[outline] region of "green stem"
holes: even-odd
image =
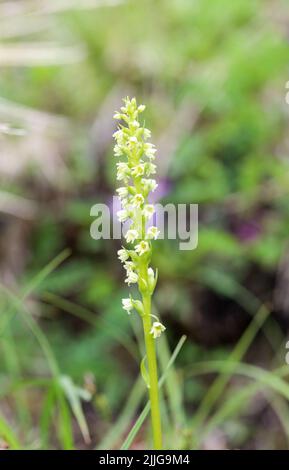
[[[149,393],[151,408],[151,416],[153,436],[154,448],[156,450],[162,450],[162,439],[161,422],[159,401],[158,380],[157,363],[156,356],[155,341],[153,337],[150,333],[151,327],[151,296],[148,294],[143,294],[143,304],[144,308],[143,325],[147,359],[148,364],[149,382],[150,384]]]

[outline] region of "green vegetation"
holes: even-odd
[[[164,448],[256,448],[289,449],[288,367],[285,362],[288,322],[288,267],[287,244],[289,228],[288,106],[285,101],[289,56],[286,1],[238,0],[134,0],[91,2],[47,2],[46,8],[37,0],[10,1],[0,4],[0,149],[0,447],[15,449],[152,448],[146,387],[138,367],[145,354],[141,322],[129,321],[121,307],[121,299],[127,296],[123,273],[116,256],[121,244],[111,240],[94,241],[90,236],[90,207],[97,202],[109,203],[115,190],[115,170],[112,135],[116,128],[112,116],[126,94],[147,105],[146,117],[156,145],[160,202],[199,204],[199,242],[196,250],[180,251],[175,240],[155,240],[151,266],[158,266],[159,280],[154,296],[153,311],[166,325],[166,334],[158,339],[159,387],[164,434]]]

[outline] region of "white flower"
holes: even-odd
[[[129,230],[128,230],[125,236],[126,239],[128,243],[133,242],[137,239],[139,238],[139,234],[138,234],[137,230],[131,229]]]
[[[145,170],[145,168],[144,164],[140,164],[136,165],[136,166],[132,168],[131,173],[133,176],[138,177],[143,175]]]
[[[117,180],[123,180],[127,178],[130,174],[130,170],[128,166],[125,162],[118,162],[117,165]]]
[[[159,234],[160,234],[160,232],[157,227],[153,226],[152,226],[148,228],[146,236],[147,239],[152,239],[156,240],[157,239]]]
[[[127,261],[126,263],[125,261],[124,268],[127,272],[133,271],[135,268],[136,267],[134,263],[130,261]]]
[[[137,109],[139,110],[137,111],[141,113],[145,110],[146,106],[144,105],[139,105]]]
[[[151,131],[149,129],[145,128],[143,128],[143,136],[145,140],[146,140],[151,137]]]
[[[127,97],[123,99],[125,106],[120,109],[124,111],[122,112],[131,113],[137,109],[136,103],[136,99],[135,98],[129,99],[131,98]]]
[[[131,122],[130,125],[132,128],[136,129],[140,127],[140,125],[138,121],[136,120],[135,120]]]
[[[138,207],[136,208],[140,208],[140,207],[144,202],[144,198],[142,194],[137,194],[133,197],[132,202],[133,206]]]
[[[128,314],[130,314],[131,310],[134,308],[133,305],[131,298],[125,298],[123,299],[122,300],[122,305],[123,309],[127,311]]]
[[[138,281],[138,275],[132,271],[128,271],[127,274],[127,279],[126,277],[125,282],[129,285],[133,283],[139,282]]]
[[[153,322],[152,329],[151,327],[150,334],[152,334],[154,339],[159,338],[162,333],[162,332],[166,330],[166,329],[163,324],[162,324],[159,322]]]
[[[153,205],[151,204],[146,204],[144,207],[144,208],[142,212],[146,219],[148,219],[154,214],[155,210]]]
[[[121,249],[117,251],[118,256],[118,260],[119,258],[121,262],[124,262],[128,260],[129,258],[129,254],[128,256],[127,250],[123,249]]]
[[[144,178],[141,180],[143,185],[148,192],[152,191],[153,193],[158,186],[158,185],[154,179],[146,179]]]
[[[145,172],[147,176],[151,176],[149,175],[154,174],[156,173],[156,165],[150,162],[147,162],[145,165]]]
[[[124,144],[125,142],[125,134],[123,130],[124,129],[118,129],[113,135],[113,136],[119,145]]]
[[[126,198],[128,195],[128,189],[125,187],[121,187],[117,189],[116,190],[116,191],[120,199]]]
[[[114,116],[113,117],[114,119],[121,120],[122,118],[122,114],[118,112],[115,112]]]
[[[117,158],[118,157],[122,156],[122,152],[123,153],[121,148],[120,146],[116,144],[114,147],[114,154]]]
[[[155,154],[157,150],[156,149],[154,145],[150,143],[146,143],[145,145],[144,143],[144,152],[147,157],[151,160],[153,160],[155,158]]]
[[[141,241],[137,246],[136,244],[135,250],[140,256],[149,251],[150,248],[148,242],[144,241]]]
[[[117,211],[117,215],[118,219],[120,222],[124,222],[129,218],[129,214],[127,210],[125,209]]]
[[[129,138],[129,142],[134,144],[138,142],[137,138],[135,137],[137,136],[133,136]]]

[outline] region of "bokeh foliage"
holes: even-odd
[[[24,113],[11,119],[10,124],[22,127],[28,132],[25,137],[4,136],[0,170],[1,190],[35,202],[36,218],[20,224],[20,259],[15,269],[13,249],[11,259],[3,258],[3,269],[15,277],[12,290],[21,296],[32,279],[65,248],[70,248],[70,255],[35,286],[23,303],[35,316],[50,343],[61,372],[80,385],[93,376],[93,401],[85,408],[94,443],[99,443],[102,429],[108,430],[121,410],[138,371],[138,354],[131,326],[120,306],[124,291],[122,273],[115,254],[119,244],[114,241],[93,241],[90,237],[90,207],[97,202],[109,202],[114,191],[115,177],[111,135],[113,128],[112,115],[123,94],[135,95],[147,105],[146,118],[153,130],[154,142],[159,146],[161,202],[199,203],[199,244],[195,251],[180,251],[174,241],[156,241],[154,260],[159,269],[159,285],[155,299],[155,307],[167,325],[169,343],[174,346],[183,332],[189,336],[180,354],[178,378],[185,398],[186,423],[183,427],[183,446],[192,445],[191,417],[209,384],[201,379],[183,381],[191,366],[198,361],[223,360],[238,340],[263,302],[269,302],[277,312],[270,331],[275,349],[282,344],[286,332],[288,311],[286,303],[274,304],[276,290],[283,283],[279,265],[285,260],[289,227],[288,198],[289,177],[287,132],[288,110],[285,100],[289,53],[288,43],[281,18],[286,22],[286,4],[280,1],[242,0],[143,0],[121,2],[117,5],[89,9],[67,8],[57,12],[30,14],[31,30],[2,38],[2,47],[22,46],[52,41],[62,47],[80,46],[84,57],[76,57],[68,63],[6,66],[4,61],[0,81],[1,97],[12,102],[49,114],[53,125],[44,131],[31,123]],[[38,345],[16,314],[9,324],[9,341],[3,343],[4,359],[1,363],[1,382],[7,387],[35,377],[47,377],[49,372]],[[229,446],[260,446],[264,437],[256,424],[250,426],[243,419],[224,420],[222,429]],[[3,408],[18,430],[21,440],[28,418],[24,416],[19,424],[17,406],[5,398]],[[259,360],[269,366],[276,351],[254,341],[252,336],[252,348]],[[9,246],[9,229],[19,223],[4,213],[1,237]],[[5,155],[15,154],[16,170],[5,174]],[[25,445],[39,446],[37,429],[26,436]],[[26,16],[5,19],[6,29],[16,20],[23,26]],[[285,443],[274,435],[268,446],[284,448]],[[3,312],[18,310],[3,297]],[[37,391],[38,408],[44,403],[43,393]],[[63,436],[62,445],[69,447],[69,436]],[[65,126],[58,125],[57,115],[64,117]],[[48,420],[44,415],[43,428],[47,435]],[[39,415],[39,409],[32,410],[30,420]],[[59,398],[65,425],[65,406]],[[6,115],[0,101],[0,118]],[[49,446],[59,445],[48,437]],[[95,431],[97,421],[101,432]]]

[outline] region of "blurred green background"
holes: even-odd
[[[179,0],[67,1],[9,0],[0,2],[0,277],[1,281],[0,446],[34,448],[120,448],[145,403],[144,383],[138,378],[140,356],[137,343],[141,341],[138,321],[127,317],[121,306],[121,298],[127,295],[123,272],[115,254],[120,242],[90,239],[91,205],[101,202],[109,203],[115,190],[115,162],[112,156],[114,124],[112,116],[127,94],[146,104],[145,118],[158,150],[158,178],[161,202],[199,204],[199,244],[195,251],[179,251],[177,241],[156,241],[153,264],[160,269],[154,307],[167,327],[166,338],[159,342],[160,367],[163,371],[182,334],[188,336],[163,387],[163,412],[167,447],[218,449],[287,449],[289,441],[289,388],[285,358],[289,324],[289,260],[288,243],[289,219],[288,112],[286,83],[289,79],[288,8],[286,0]],[[147,420],[130,444],[132,448],[146,448],[150,443]]]

